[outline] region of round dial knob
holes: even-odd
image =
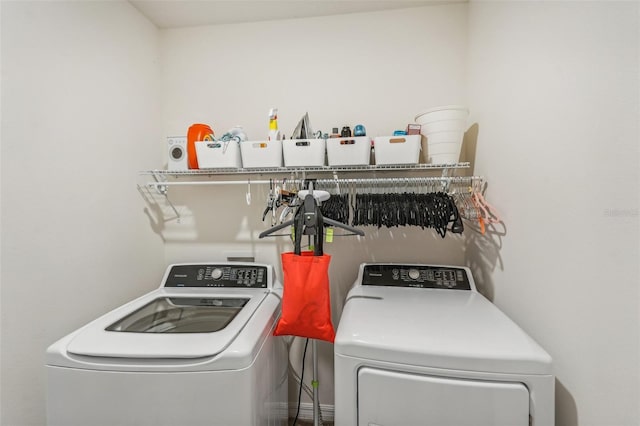
[[[420,274],[419,270],[413,268],[409,270],[408,275],[410,279],[417,280],[420,276]]]
[[[212,272],[212,274],[211,275],[214,280],[217,280],[221,278],[223,274],[223,271],[219,268],[215,268]]]

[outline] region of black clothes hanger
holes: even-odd
[[[263,238],[269,236],[275,232],[287,227],[294,225],[295,238],[302,235],[315,235],[320,236],[321,241],[323,232],[322,225],[327,224],[349,231],[351,233],[341,235],[355,235],[364,236],[364,232],[358,229],[329,218],[323,217],[316,200],[311,192],[305,196],[304,201],[298,208],[293,220],[290,220],[270,228],[260,233],[258,238]],[[320,218],[322,226],[318,226]]]
[[[350,208],[349,203],[349,198],[348,194],[333,194],[329,199],[321,203],[320,208],[322,214],[324,218],[329,218],[345,224],[349,223]]]
[[[388,228],[402,226],[417,226],[423,228],[433,228],[443,239],[448,231],[455,233],[462,233],[464,228],[456,205],[452,197],[442,192],[435,192],[431,193],[355,193],[355,203],[352,199],[353,212],[351,224],[355,226],[370,225],[380,228],[384,226]]]

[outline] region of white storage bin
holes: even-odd
[[[468,107],[457,105],[447,105],[429,109],[429,110],[422,112],[415,117],[416,122],[424,126],[438,121],[449,120],[457,120],[466,122],[469,112]]]
[[[326,140],[328,163],[329,166],[351,165],[369,165],[371,144],[369,137],[364,136],[362,137],[330,138]]]
[[[284,163],[286,167],[316,167],[324,165],[325,153],[325,139],[287,139],[289,140],[282,140]]]
[[[196,152],[199,169],[216,168],[240,168],[242,165],[239,144],[237,141],[203,141],[199,142],[195,142]]]
[[[415,118],[417,122],[421,124],[421,134],[427,138],[427,142],[428,162],[433,164],[454,163],[458,162],[465,132],[467,128],[467,121],[469,112],[467,108],[463,106],[450,105],[434,108],[417,115]]]
[[[376,165],[397,164],[418,164],[421,147],[421,135],[400,135],[398,136],[382,136],[374,138],[375,159]]]
[[[271,140],[269,141],[244,141],[240,143],[240,147],[243,167],[248,168],[279,167],[283,166],[282,140]]]

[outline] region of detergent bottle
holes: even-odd
[[[269,112],[269,131],[268,140],[282,140],[282,133],[278,130],[277,117],[277,108],[271,108]]]
[[[195,142],[200,141],[204,141],[211,137],[215,134],[209,125],[200,123],[195,123],[188,128],[187,137],[187,153],[188,169],[198,169],[199,167],[195,145]]]

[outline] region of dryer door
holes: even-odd
[[[523,384],[440,377],[375,369],[366,367],[360,369],[358,375],[358,426],[365,426],[509,426],[529,426],[529,391]]]

